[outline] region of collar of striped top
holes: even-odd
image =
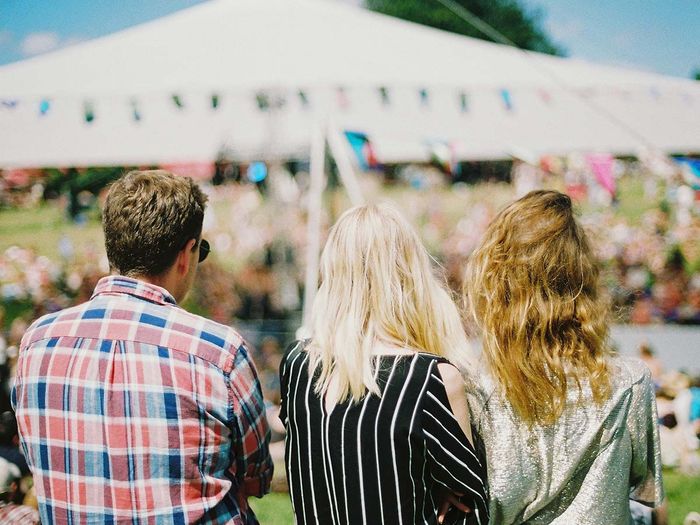
[[[118,275],[112,275],[100,279],[95,288],[92,298],[104,294],[125,294],[154,303],[163,305],[168,304],[178,304],[171,294],[165,289],[156,285],[144,282],[136,279]]]

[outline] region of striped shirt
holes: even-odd
[[[258,523],[244,496],[261,496],[268,491],[273,466],[268,452],[269,435],[259,381],[245,344],[236,331],[180,309],[170,294],[162,288],[124,277],[103,277],[89,302],[38,319],[22,338],[13,398],[23,450],[33,473],[42,524],[123,524]]]
[[[376,377],[382,396],[368,395],[359,403],[339,402],[329,413],[322,398],[314,392],[314,378],[309,375],[309,356],[300,342],[290,347],[281,364],[282,405],[280,416],[287,429],[285,460],[292,503],[297,523],[327,525],[436,524],[442,489],[465,495],[463,501],[475,511],[467,518],[461,513],[444,523],[488,523],[488,513],[485,460],[470,444],[451,411],[446,391],[437,366],[444,359],[425,353],[377,356]]]

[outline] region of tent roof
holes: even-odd
[[[523,51],[414,24],[330,0],[213,0],[114,34],[0,68],[0,100],[18,100],[12,110],[0,108],[0,124],[17,130],[12,137],[0,137],[0,166],[75,164],[128,164],[212,160],[222,148],[233,149],[240,158],[295,154],[306,150],[309,127],[323,109],[332,107],[337,127],[361,129],[375,139],[383,160],[418,160],[426,155],[426,140],[449,141],[458,158],[500,158],[515,148],[556,153],[576,149],[603,149],[628,154],[646,144],[670,151],[700,151],[700,86],[693,81]],[[256,90],[268,89],[288,101],[282,110],[262,115],[253,102]],[[300,88],[310,93],[314,111],[305,112],[290,102]],[[337,86],[345,86],[351,105],[340,112],[336,107]],[[415,91],[423,87],[430,89],[430,107],[420,107]],[[376,103],[379,85],[391,89],[391,105]],[[90,125],[83,122],[84,101],[91,102],[97,118]],[[468,115],[458,115],[457,94],[468,92]],[[222,107],[214,113],[206,102],[212,92],[222,95]],[[503,111],[501,89],[513,94],[513,111]],[[41,99],[51,99],[51,112],[40,117],[37,108]],[[187,105],[182,111],[174,108],[169,96],[179,93]],[[144,116],[138,123],[131,117],[135,109]]]
[[[165,17],[100,38],[0,68],[0,96],[136,94],[162,91],[255,88],[262,86],[364,85],[537,86],[553,84],[546,72],[552,72],[568,84],[576,87],[614,85],[619,87],[645,85],[691,87],[692,81],[644,72],[611,67],[535,53],[526,53],[517,49],[462,36],[407,22],[332,0],[212,0]]]

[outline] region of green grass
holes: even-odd
[[[103,253],[103,236],[100,223],[92,217],[83,225],[78,225],[68,220],[63,210],[56,203],[47,203],[33,209],[8,209],[0,211],[0,253],[4,252],[7,248],[14,245],[32,249],[37,253],[55,260],[59,259],[58,242],[65,234],[72,242],[76,253],[83,253],[90,248],[97,249],[98,253]]]
[[[700,476],[685,476],[673,471],[664,471],[664,482],[669,509],[669,525],[682,525],[684,517],[691,511],[700,512]]]
[[[700,476],[693,477],[682,475],[674,471],[664,471],[664,481],[669,509],[669,525],[682,525],[684,517],[691,511],[700,511]],[[259,500],[251,497],[250,503],[258,516],[261,525],[288,525],[294,522],[289,495],[285,493],[272,493]]]
[[[618,216],[623,217],[632,225],[637,226],[641,223],[642,216],[649,210],[658,207],[662,196],[665,190],[663,184],[659,183],[656,198],[648,198],[645,194],[643,181],[640,177],[630,176],[625,176],[618,180],[617,191],[618,203],[614,213]],[[584,202],[579,205],[582,214],[609,209],[605,206],[596,205],[588,202]]]
[[[290,499],[288,493],[270,493],[262,499],[251,498],[249,501],[259,520],[262,525],[291,525],[294,521]]]
[[[658,207],[658,202],[652,199],[645,198],[643,182],[640,178],[630,177],[626,177],[621,180],[619,184],[618,197],[619,201],[617,213],[626,218],[633,224],[639,224],[644,213],[651,209]],[[663,191],[660,187],[657,194],[661,195]]]

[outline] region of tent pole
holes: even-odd
[[[321,216],[323,191],[325,183],[325,149],[326,139],[323,126],[317,122],[313,127],[311,140],[310,163],[310,183],[308,197],[307,237],[305,284],[302,320],[302,325],[298,337],[308,337],[310,333],[310,319],[311,309],[317,290],[318,282],[320,251]]]
[[[352,205],[355,206],[363,204],[364,200],[357,175],[350,160],[343,136],[338,128],[331,119],[329,123],[327,134],[330,151],[336,163],[341,181],[347,192]]]

